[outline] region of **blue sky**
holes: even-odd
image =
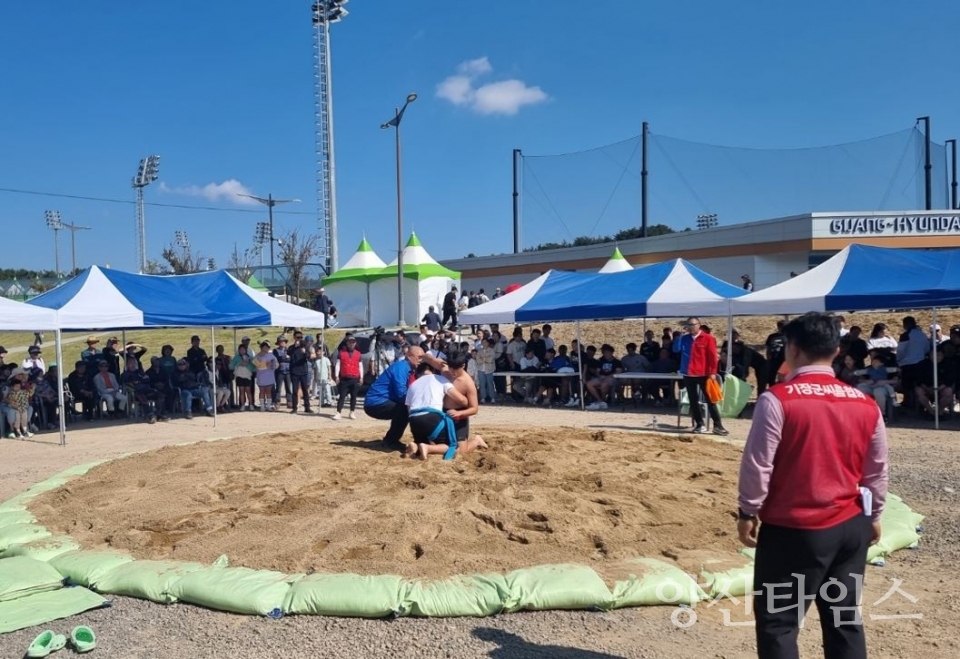
[[[535,155],[576,151],[630,138],[645,118],[655,133],[715,144],[751,147],[803,147],[857,140],[910,128],[918,115],[933,115],[935,139],[960,136],[960,88],[954,83],[957,48],[952,29],[960,20],[960,4],[946,0],[930,0],[917,8],[890,0],[860,5],[819,0],[800,4],[752,3],[536,0],[488,2],[351,0],[349,18],[333,27],[333,77],[341,263],[366,234],[385,261],[392,258],[396,240],[393,136],[379,128],[409,91],[420,95],[403,122],[405,220],[437,259],[511,250],[511,148]],[[226,212],[151,207],[147,209],[148,254],[155,259],[176,230],[187,230],[192,247],[224,264],[234,245],[249,247],[258,216],[230,193],[239,190],[304,200],[283,210],[314,212],[313,51],[309,0],[116,3],[99,0],[85,3],[1,3],[0,71],[0,187],[133,200],[130,182],[141,156],[161,154],[161,180],[146,190],[150,202],[215,206]],[[47,208],[94,229],[78,235],[78,261],[136,268],[134,206],[0,192],[6,266],[53,267],[53,238],[42,217]],[[689,186],[667,184],[669,169],[661,161],[656,221],[692,222],[694,210],[682,206]],[[567,238],[565,230],[542,219],[524,230],[524,244]],[[277,214],[278,232],[298,226],[314,231],[314,216]],[[575,182],[573,166],[545,187],[568,188]],[[721,192],[711,191],[705,206],[725,208]],[[598,225],[587,219],[568,228],[577,235]],[[596,230],[615,229],[634,220],[616,217]],[[61,235],[61,260],[65,265],[70,242]],[[739,215],[751,216],[749,201],[740,200]],[[590,199],[602,204],[604,194],[591,190]]]

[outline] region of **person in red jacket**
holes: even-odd
[[[741,463],[739,482],[739,537],[747,547],[756,547],[754,580],[757,648],[760,658],[798,658],[797,631],[810,602],[815,600],[820,616],[825,657],[840,659],[866,659],[866,644],[858,607],[868,547],[880,540],[880,517],[884,507],[888,482],[886,432],[881,413],[873,399],[836,378],[831,366],[839,350],[840,326],[835,316],[810,312],[789,322],[784,329],[789,375],[758,398]]]
[[[701,326],[698,318],[690,317],[684,325],[684,335],[676,342],[682,355],[681,364],[681,371],[684,376],[684,385],[687,392],[690,410],[696,433],[706,433],[699,395],[704,391],[707,380],[712,379],[720,383],[718,354],[716,339]],[[724,428],[718,407],[708,399],[707,404],[708,412],[713,422],[713,434],[725,436],[730,433]]]
[[[348,395],[350,396],[350,408],[349,419],[356,419],[356,403],[362,376],[362,357],[360,352],[356,347],[356,338],[348,334],[345,340],[345,345],[339,352],[339,356],[335,368],[335,381],[338,387],[338,398],[336,412],[331,418],[335,420],[340,420],[342,411]]]

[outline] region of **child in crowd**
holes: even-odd
[[[257,367],[253,364],[253,360],[246,345],[242,344],[238,346],[237,355],[231,360],[230,367],[234,375],[238,396],[238,403],[242,411],[248,411],[255,406],[253,386],[253,381]]]
[[[8,408],[7,417],[10,427],[9,439],[21,439],[34,436],[29,428],[30,402],[30,393],[19,378],[14,378],[10,383],[8,391],[4,399],[5,404]]]
[[[275,405],[273,401],[273,392],[276,382],[275,376],[279,363],[277,357],[270,350],[270,345],[266,340],[260,343],[260,350],[253,359],[253,363],[256,368],[256,379],[260,394],[259,403],[261,411],[275,411]]]
[[[318,364],[320,396],[320,401],[321,407],[330,407],[333,403],[333,381],[332,377],[333,371],[327,348],[323,345],[319,350]]]

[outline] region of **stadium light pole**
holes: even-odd
[[[139,266],[140,273],[146,272],[147,264],[145,226],[145,219],[144,188],[157,179],[159,175],[159,165],[160,157],[156,155],[151,155],[140,160],[137,173],[132,182],[132,186],[137,190],[136,210],[137,220],[137,246]]]
[[[77,272],[76,257],[76,235],[77,231],[86,230],[91,230],[91,227],[83,226],[72,223],[62,223],[62,228],[70,231],[71,237],[71,266],[72,264],[71,276],[75,276]]]
[[[314,28],[316,100],[315,115],[315,142],[317,158],[317,198],[322,234],[326,249],[326,265],[328,272],[338,270],[338,242],[336,184],[333,119],[332,74],[330,35],[330,25],[342,21],[349,13],[344,7],[349,0],[318,0],[312,4],[312,20]]]
[[[272,273],[275,265],[274,256],[274,243],[275,239],[274,234],[273,211],[274,206],[286,203],[299,203],[300,199],[274,199],[270,193],[266,198],[249,194],[237,193],[238,196],[254,199],[268,207],[268,228],[270,243],[270,264]]]
[[[63,227],[61,216],[59,211],[53,211],[49,210],[45,212],[46,225],[53,230],[55,238],[55,267],[56,277],[60,279],[59,245],[59,232]]]
[[[697,230],[704,230],[714,228],[718,226],[718,218],[717,214],[702,214],[697,216]]]
[[[403,327],[407,324],[404,321],[404,299],[403,282],[404,272],[403,247],[402,185],[402,171],[401,148],[400,125],[404,114],[408,106],[417,99],[417,93],[409,93],[403,106],[395,109],[395,116],[387,122],[381,124],[381,129],[395,128],[396,179],[398,256],[397,260],[398,274],[398,326]]]
[[[958,190],[957,171],[957,139],[949,139],[945,141],[945,145],[951,145],[951,193],[950,197],[952,210],[958,209],[957,188]]]

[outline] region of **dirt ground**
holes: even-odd
[[[443,507],[461,511],[462,543],[473,533],[489,567],[503,548],[533,552],[582,550],[582,561],[598,567],[606,560],[591,539],[599,525],[605,550],[615,555],[656,555],[640,546],[679,547],[683,567],[684,541],[721,550],[733,549],[734,522],[724,515],[735,506],[732,483],[736,454],[750,426],[747,420],[728,420],[729,443],[702,438],[690,443],[668,435],[674,419],[660,411],[655,434],[648,433],[654,420],[650,412],[551,410],[498,406],[483,408],[474,428],[490,439],[494,451],[465,460],[419,464],[372,451],[364,445],[382,435],[384,424],[364,418],[354,422],[285,414],[236,413],[219,418],[217,429],[206,419],[151,425],[109,424],[72,429],[67,447],[57,447],[54,434],[37,435],[32,442],[0,440],[0,498],[7,498],[71,465],[137,451],[159,450],[138,459],[185,467],[188,450],[174,445],[216,437],[238,437],[230,442],[204,443],[191,450],[219,455],[220,471],[192,490],[198,502],[169,486],[157,491],[187,507],[180,519],[201,508],[228,507],[211,488],[239,497],[244,487],[288,486],[289,493],[322,498],[322,488],[309,496],[302,473],[292,480],[252,472],[255,467],[295,464],[305,456],[327,456],[312,468],[331,474],[351,464],[364,472],[342,478],[338,497],[367,512],[362,495],[382,492],[379,526],[390,533],[406,527],[422,528],[422,536],[396,543],[400,563],[429,565],[438,528],[425,522]],[[324,647],[287,656],[443,656],[662,657],[695,656],[737,658],[755,656],[747,602],[697,605],[695,624],[681,630],[673,621],[674,607],[655,607],[608,612],[550,612],[508,615],[491,619],[366,621],[293,617],[273,622],[179,606],[165,607],[117,597],[112,609],[84,614],[56,624],[65,628],[86,622],[96,625],[103,657],[197,656],[268,656],[291,637],[324,638]],[[958,420],[950,420],[941,431],[904,423],[891,430],[891,488],[927,517],[920,549],[897,552],[883,568],[868,568],[863,602],[871,658],[923,657],[934,659],[960,657],[956,620],[960,612],[960,580],[955,574],[960,555]],[[648,487],[647,502],[660,506],[669,484],[684,505],[672,508],[684,527],[644,525],[664,518],[631,500]],[[814,612],[800,637],[803,656],[819,656],[819,631]],[[0,654],[23,651],[37,628],[0,637]],[[102,517],[98,510],[77,509],[71,520],[60,514],[64,527],[79,528]],[[107,475],[123,481],[129,475],[103,467],[98,487],[127,496]],[[521,501],[526,481],[539,477],[545,501]],[[143,472],[144,488],[180,477],[179,473]],[[331,542],[318,556],[344,550],[348,543],[325,533]],[[435,488],[459,494],[457,501],[430,500]],[[235,555],[234,547],[196,547],[197,551]],[[466,570],[481,551],[473,548],[457,567]],[[149,551],[146,534],[125,536],[142,544],[135,552]],[[544,463],[539,474],[523,475],[524,464]],[[263,465],[235,461],[240,456],[262,455]],[[272,542],[275,557],[291,534]],[[494,525],[473,516],[471,510],[492,515]],[[231,477],[236,494],[214,480]],[[621,527],[613,526],[611,509],[621,510]],[[599,490],[592,475],[599,475],[605,490],[617,487],[616,494]],[[528,538],[528,546],[504,537],[510,533]],[[630,547],[630,533],[651,538]],[[213,517],[217,524],[233,519],[227,511]],[[652,474],[648,481],[629,482],[643,471]],[[532,512],[548,516],[543,522],[522,515]],[[549,525],[554,533],[522,527]],[[426,550],[416,560],[414,542]],[[604,442],[590,436],[602,431]],[[923,618],[877,618],[897,615]],[[898,579],[900,592],[890,592]],[[352,653],[331,650],[352,647]],[[297,449],[297,461],[287,455]]]
[[[297,573],[346,571],[367,574],[399,573],[408,577],[435,577],[563,562],[602,563],[641,556],[663,556],[697,548],[727,555],[737,548],[728,528],[734,516],[739,449],[731,445],[673,435],[637,435],[624,432],[559,427],[547,434],[538,428],[492,429],[485,435],[492,448],[446,463],[438,456],[425,464],[380,451],[365,432],[341,427],[168,448],[103,464],[67,486],[38,498],[30,507],[44,525],[77,538],[85,547],[121,549],[143,558],[172,558],[210,563],[224,552],[235,565]]]

